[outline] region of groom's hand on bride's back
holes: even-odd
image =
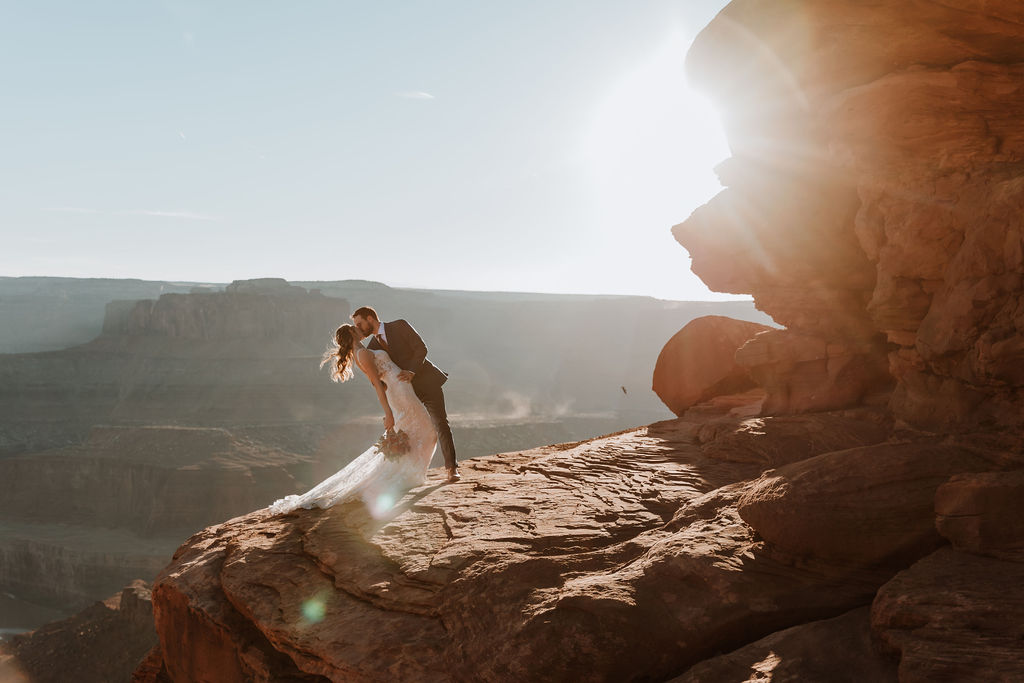
[[[407,382],[411,382],[415,375],[416,374],[408,370],[401,370],[397,376],[400,381]]]

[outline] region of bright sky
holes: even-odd
[[[261,277],[301,280],[372,279],[401,287],[648,295],[672,299],[718,299],[689,270],[689,258],[669,230],[720,189],[711,168],[729,154],[711,104],[687,88],[682,61],[693,38],[727,0],[518,0],[514,2],[423,0],[418,2],[137,0],[37,0],[0,4],[0,274],[214,281]]]

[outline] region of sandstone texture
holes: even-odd
[[[717,169],[725,190],[672,231],[691,255],[693,271],[717,291],[752,294],[758,307],[787,329],[760,334],[737,351],[735,359],[766,392],[761,414],[776,416],[867,405],[884,406],[895,427],[886,441],[782,463],[744,486],[735,506],[768,552],[844,566],[851,572],[901,572],[883,585],[872,602],[870,628],[853,627],[876,646],[865,662],[888,657],[899,681],[1014,681],[1022,678],[1024,611],[1014,589],[1022,567],[1021,427],[1024,422],[1024,234],[1019,227],[1024,184],[1024,12],[1018,2],[928,0],[882,3],[830,0],[766,2],[735,0],[699,35],[687,59],[690,79],[719,102],[733,155]],[[724,680],[848,680],[796,652],[792,671],[777,650],[794,641],[826,647],[837,635],[809,624],[723,656],[693,667],[689,681],[718,675]]]
[[[1024,297],[1024,237],[1018,221],[1024,195],[1024,135],[1019,124],[1024,111],[1024,27],[1019,3],[1008,1],[866,3],[849,0],[763,2],[735,0],[699,35],[687,59],[690,78],[719,102],[733,154],[718,170],[726,189],[673,231],[693,258],[693,270],[714,290],[752,294],[758,307],[788,329],[774,333],[783,349],[748,357],[751,373],[769,389],[765,412],[830,409],[859,403],[868,394],[891,390],[890,405],[896,415],[921,427],[966,430],[992,423],[1018,427],[1024,420]],[[839,355],[824,351],[835,344],[845,349]]]
[[[767,326],[719,316],[705,316],[691,321],[668,341],[659,355],[654,369],[652,389],[672,412],[680,417],[688,408],[717,396],[739,393],[757,386],[744,368],[735,362],[736,351],[754,336],[773,329]]]
[[[834,683],[894,683],[898,680],[895,662],[878,652],[871,643],[870,608],[862,607],[835,618],[812,622],[780,631],[730,653],[711,658],[694,666],[681,676],[671,679],[671,683],[737,683],[741,681],[783,683],[829,682]]]
[[[438,472],[398,503],[389,519],[374,520],[360,503],[275,517],[260,511],[214,526],[188,539],[154,584],[154,608],[164,667],[171,680],[525,680],[600,680],[667,679],[720,649],[740,646],[781,629],[866,606],[893,570],[868,568],[853,571],[829,557],[806,557],[766,544],[737,514],[737,503],[777,448],[760,428],[767,419],[721,419],[709,433],[709,422],[672,421],[583,443],[465,461],[463,484],[444,486]],[[823,435],[787,444],[788,457],[798,462],[820,454],[822,448],[857,448],[877,443],[887,436],[872,413],[803,418],[805,431]],[[721,438],[746,447],[746,459],[720,459],[713,445]]]
[[[866,403],[879,394],[888,394],[892,382],[878,344],[869,342],[828,342],[821,337],[785,330],[775,330],[750,339],[735,353],[735,360],[768,395],[762,406],[763,414],[780,414],[830,410]]]
[[[1024,577],[1024,564],[977,556],[945,548],[923,559],[898,575],[880,590],[871,608],[873,630],[884,650],[899,655],[899,678],[900,682],[963,681],[1018,681],[1024,678],[1024,599],[1019,588]]]
[[[936,524],[938,530],[958,550],[1024,563],[1024,471],[1017,470],[1012,472],[990,472],[956,475],[937,489],[935,499]]]
[[[795,554],[824,558],[853,567],[887,565],[897,570],[945,543],[935,527],[935,490],[955,473],[988,470],[998,465],[998,455],[964,446],[922,440],[909,443],[891,443],[832,452],[770,471],[753,483],[739,500],[738,514],[767,541]]]

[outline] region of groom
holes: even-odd
[[[401,371],[398,375],[399,381],[411,381],[415,393],[424,405],[434,425],[447,471],[447,481],[452,484],[460,479],[451,429],[447,417],[442,387],[447,378],[446,374],[426,359],[427,347],[412,326],[402,319],[384,323],[380,321],[374,308],[365,306],[357,309],[352,315],[353,322],[363,335],[373,337],[367,347],[372,350],[384,350]]]

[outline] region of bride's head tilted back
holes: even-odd
[[[353,376],[352,363],[356,347],[363,336],[354,325],[345,324],[336,329],[334,336],[334,348],[330,348],[324,353],[320,367],[322,368],[325,364],[333,362],[331,369],[331,379],[336,382],[345,382]]]

